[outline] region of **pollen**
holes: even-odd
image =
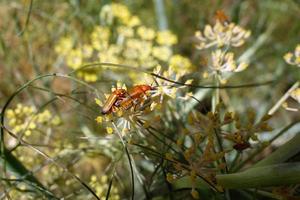
[[[111,127],[106,127],[106,131],[108,134],[112,134],[113,132],[113,128]]]
[[[103,105],[103,103],[100,99],[96,98],[95,97],[95,102],[98,106],[102,107]]]
[[[102,123],[103,121],[103,117],[101,116],[99,116],[95,119],[97,123]]]

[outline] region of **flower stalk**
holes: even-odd
[[[216,110],[217,105],[220,103],[220,89],[218,88],[216,88],[214,94],[212,98],[212,112],[215,112]],[[215,74],[214,79],[214,80],[216,87],[219,87],[220,83],[218,78],[218,74]]]
[[[291,94],[295,89],[299,87],[300,83],[298,80],[297,82],[295,82],[293,86],[278,100],[280,101],[276,101],[278,102],[269,110],[268,115],[273,115],[285,101],[289,98]]]
[[[286,163],[259,167],[251,168],[243,172],[231,174],[221,174],[216,176],[217,181],[222,187],[227,188],[248,188],[267,187],[272,186],[285,185],[298,184],[300,181],[300,162],[295,163]]]

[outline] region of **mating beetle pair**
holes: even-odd
[[[143,100],[141,99],[146,96],[147,91],[154,90],[154,87],[147,85],[137,85],[135,86],[134,86],[128,91],[124,89],[117,89],[114,91],[112,93],[107,99],[102,109],[102,114],[108,114],[115,111],[116,108],[120,108],[125,110],[130,108]]]

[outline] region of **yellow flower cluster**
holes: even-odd
[[[140,24],[140,21],[138,17],[136,16],[132,16],[128,8],[125,6],[121,4],[117,3],[113,3],[103,6],[103,7],[100,13],[100,17],[102,21],[103,22],[110,25],[113,23],[115,19],[120,21],[124,24],[130,27],[136,26]]]
[[[170,46],[176,44],[178,41],[177,37],[172,33],[169,31],[162,31],[157,33],[157,40],[156,40],[159,45],[163,45]]]
[[[106,196],[108,189],[109,185],[108,181],[108,177],[105,175],[104,175],[100,177],[95,176],[97,175],[92,175],[90,179],[90,185],[95,191],[97,195],[97,196],[101,197],[101,199]],[[118,188],[113,185],[110,191],[109,199],[114,200],[119,200],[121,199],[119,193]]]
[[[63,37],[59,40],[57,45],[55,47],[55,52],[58,54],[65,56],[72,50],[74,43],[73,39],[71,37],[67,36],[68,37]]]
[[[298,66],[299,68],[300,66],[300,44],[298,44],[295,49],[294,53],[290,52],[286,53],[284,56],[285,61],[289,64]]]
[[[8,125],[12,128],[11,131],[15,134],[25,134],[25,136],[30,136],[34,130],[41,126],[56,126],[60,124],[61,122],[60,118],[57,116],[52,114],[49,110],[45,110],[39,113],[37,113],[35,107],[33,106],[25,106],[21,104],[17,104],[16,108],[12,109],[8,109],[7,112]]]
[[[191,63],[188,58],[178,55],[173,55],[171,47],[177,43],[178,39],[171,31],[155,31],[154,29],[144,26],[138,17],[131,14],[127,7],[118,3],[112,3],[104,6],[100,12],[101,25],[95,26],[89,38],[90,41],[82,45],[75,45],[72,41],[70,37],[65,37],[60,40],[55,48],[57,54],[63,57],[68,67],[74,69],[78,69],[85,64],[98,61],[119,64],[123,64],[135,66],[140,66],[144,68],[152,68],[161,63],[167,64],[170,63],[177,71],[182,70],[186,70],[191,68]],[[78,71],[77,75],[86,81],[91,82],[95,82],[100,74],[100,70],[91,70],[86,69]],[[130,78],[138,79],[137,74],[132,73]]]
[[[170,59],[169,64],[169,68],[175,72],[178,73],[179,76],[185,73],[192,71],[193,67],[191,61],[189,59],[178,54],[174,54]]]

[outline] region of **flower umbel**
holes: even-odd
[[[248,30],[244,29],[238,25],[234,24],[235,23],[223,24],[218,19],[213,27],[210,25],[206,25],[203,32],[199,31],[195,32],[195,37],[197,41],[197,43],[196,47],[199,49],[204,49],[209,48],[214,46],[219,48],[225,46],[227,46],[238,47],[244,44],[246,39],[248,39],[251,34],[252,33]]]
[[[157,103],[161,104],[164,98],[169,97],[173,99],[175,98],[177,93],[178,89],[182,88],[186,88],[186,86],[176,87],[176,85],[172,84],[169,83],[171,82],[161,79],[157,79],[156,82],[158,84],[155,91],[153,91],[153,95],[151,96],[157,96],[159,97],[159,101]],[[157,75],[162,76],[173,81],[179,81],[180,78],[184,75],[186,71],[185,70],[181,70],[177,72],[170,66],[166,71],[163,71],[160,65],[158,65],[153,71],[153,73]],[[187,84],[191,84],[192,80],[191,79],[184,82]]]
[[[289,64],[291,65],[295,65],[299,67],[300,67],[300,45],[299,43],[296,47],[294,52],[293,53],[291,52],[286,53],[284,56],[285,61]]]
[[[138,85],[134,86],[128,90],[124,84],[121,88],[121,83],[118,83],[116,89],[114,86],[112,89],[112,94],[106,95],[107,97],[104,104],[98,98],[95,103],[102,107],[102,114],[105,116],[98,116],[96,119],[97,122],[101,124],[105,124],[107,133],[111,134],[114,131],[112,127],[114,127],[112,123],[115,123],[117,128],[121,128],[121,133],[124,134],[130,130],[131,128],[136,126],[138,121],[145,117],[149,113],[150,109],[151,99],[150,101],[152,87],[148,85]],[[117,92],[122,90],[122,93]]]
[[[234,59],[234,53],[230,52],[225,52],[219,49],[213,52],[212,53],[212,63],[211,70],[218,72],[239,72],[245,70],[248,66],[248,64],[244,62],[237,64],[235,60]]]

